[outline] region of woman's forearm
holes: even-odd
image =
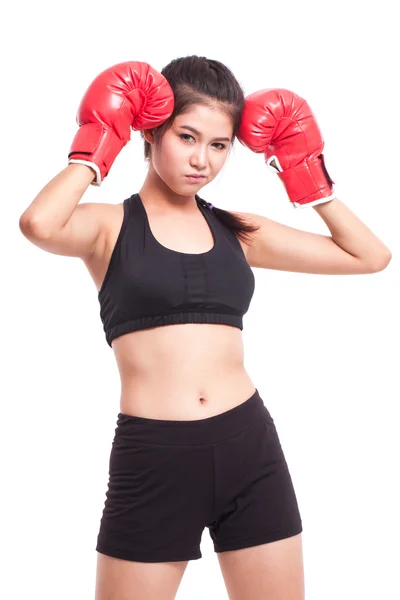
[[[70,218],[81,198],[95,177],[95,173],[90,167],[80,164],[69,164],[66,168],[54,177],[39,193],[20,217],[20,227],[28,227],[33,230],[33,229],[42,235],[46,236],[60,230]]]
[[[387,260],[389,262],[392,256],[390,251],[380,239],[342,202],[338,199],[335,199],[312,207],[322,218],[331,232],[332,237],[336,244],[351,255],[379,266],[383,262]]]

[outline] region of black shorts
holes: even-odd
[[[223,413],[204,419],[188,421],[159,420],[119,414],[110,456],[108,488],[95,551],[117,558],[145,562],[183,561],[201,558],[200,544],[203,530],[207,526],[216,552],[239,549],[290,537],[302,532],[302,522],[291,478],[273,419],[256,389],[255,393],[245,402]]]

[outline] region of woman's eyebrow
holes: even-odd
[[[201,135],[201,133],[194,128],[188,125],[180,125],[178,127],[187,129],[198,135]],[[222,140],[230,142],[231,141],[229,137],[216,137],[218,138],[214,138],[214,140]]]

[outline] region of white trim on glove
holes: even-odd
[[[328,202],[336,198],[336,194],[332,194],[334,195],[325,198],[319,199],[316,200],[305,204],[300,204],[296,202],[292,202],[293,208],[305,208]]]

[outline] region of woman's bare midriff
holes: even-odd
[[[243,365],[243,347],[241,330],[230,326],[211,324],[175,324],[130,333],[115,339],[112,343],[121,378],[120,413],[162,420],[193,420],[206,418],[226,411],[242,403],[254,394],[255,388]]]
[[[113,340],[112,345],[121,378],[120,412],[129,415],[162,420],[195,420],[207,418],[229,410],[249,399],[256,389],[244,367],[244,353],[242,332],[239,328],[220,324],[187,323],[169,325],[127,333]],[[97,290],[101,287],[122,223],[123,204],[103,206],[109,213],[107,217],[110,227],[99,248],[90,259],[84,261],[95,283]],[[213,238],[205,219],[199,211],[187,219],[193,245],[193,231],[197,232],[199,253],[212,246]],[[153,216],[151,222],[152,231],[163,245],[172,248],[187,228],[182,228],[182,221],[178,224],[176,232],[171,227],[171,218],[163,228],[163,222]],[[240,242],[246,255],[247,246]]]

